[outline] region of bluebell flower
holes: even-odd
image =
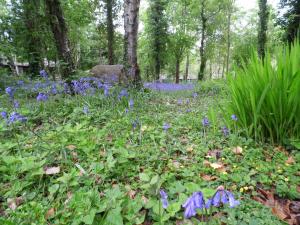
[[[202,192],[194,192],[192,196],[188,198],[186,202],[182,205],[185,209],[184,216],[185,218],[189,218],[196,215],[197,213],[196,209],[203,209],[205,206],[205,201]]]
[[[7,112],[3,111],[1,112],[1,116],[3,119],[7,119]]]
[[[88,106],[84,106],[83,109],[83,113],[87,115],[89,113],[89,109]]]
[[[17,83],[18,86],[23,86],[24,85],[24,81],[22,80],[18,80]]]
[[[178,99],[178,102],[177,100],[178,105],[182,105],[183,102],[182,99]]]
[[[171,126],[171,125],[167,123],[164,123],[163,125],[163,129],[165,132],[172,127]]]
[[[14,112],[10,115],[9,119],[9,123],[20,122],[26,122],[27,120],[27,118],[23,116],[16,112]]]
[[[108,97],[109,95],[109,88],[106,84],[104,87],[104,96]]]
[[[18,101],[16,99],[13,103],[14,105],[15,110],[16,109],[20,107],[20,105]]]
[[[231,118],[233,121],[237,121],[238,119],[236,115],[234,113],[232,116],[231,114]]]
[[[210,124],[210,123],[207,117],[204,117],[203,121],[202,119],[202,124],[204,127],[208,127]]]
[[[207,201],[206,206],[206,208],[210,208],[211,206],[218,207],[222,204],[230,204],[228,205],[232,208],[235,207],[240,204],[240,202],[234,199],[234,195],[230,192],[223,189],[225,188],[221,186],[222,187],[219,187],[213,197]]]
[[[56,83],[52,84],[51,88],[51,92],[54,96],[55,95],[58,93],[56,84],[54,84]]]
[[[222,129],[223,134],[226,138],[228,136],[230,132],[228,128],[225,126],[223,126]]]
[[[48,75],[46,71],[44,70],[40,70],[40,76],[46,79],[48,78]]]
[[[12,87],[8,87],[5,89],[6,93],[11,97],[9,98],[13,98],[14,97],[14,93],[15,91]]]
[[[130,109],[131,108],[132,109],[134,105],[134,100],[132,99],[130,99],[128,103]]]
[[[195,91],[195,93],[193,93],[193,97],[194,99],[198,97],[198,95]]]
[[[168,206],[170,204],[168,202],[168,198],[167,194],[164,190],[160,190],[160,193],[162,205],[165,210]]]
[[[186,113],[190,113],[191,111],[191,109],[187,109],[186,112]]]
[[[126,89],[122,89],[120,93],[119,94],[118,99],[120,99],[124,97],[128,97],[128,93]]]
[[[47,101],[48,99],[48,95],[44,93],[39,93],[36,99],[38,100],[36,101]]]
[[[136,129],[139,124],[139,120],[137,119],[133,121],[132,124],[133,129]]]

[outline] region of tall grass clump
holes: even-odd
[[[228,106],[231,113],[238,116],[238,124],[248,136],[255,138],[254,140],[281,144],[290,139],[299,139],[300,129],[300,43],[297,39],[292,46],[287,46],[279,47],[272,58],[268,53],[263,61],[254,53],[250,60],[240,68],[236,68],[236,74],[229,77],[229,91],[231,100]]]

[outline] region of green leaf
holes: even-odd
[[[150,180],[149,174],[148,176],[146,173],[140,173],[139,176],[140,180],[145,182],[149,182]]]
[[[119,207],[116,208],[109,211],[105,220],[107,222],[104,224],[111,225],[123,225],[123,219],[121,213],[121,208]]]

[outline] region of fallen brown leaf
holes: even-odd
[[[45,174],[47,175],[51,175],[58,174],[60,171],[60,167],[46,167],[45,170]]]
[[[243,151],[242,147],[238,146],[236,148],[235,146],[232,150],[234,154],[238,155],[242,155]]]
[[[17,208],[17,207],[23,203],[23,199],[22,197],[18,197],[16,198],[8,198],[7,201],[9,208],[13,210],[14,212]]]
[[[77,147],[74,145],[69,145],[65,147],[67,148],[67,149],[72,151],[76,149]]]
[[[48,210],[45,216],[46,221],[47,219],[53,217],[55,214],[55,210],[56,209],[52,208]]]
[[[135,197],[137,192],[133,190],[131,190],[127,192],[127,196],[128,195],[130,199],[135,199]]]
[[[217,176],[213,176],[204,174],[200,174],[200,176],[203,180],[208,181],[213,181],[218,179],[218,177]]]
[[[294,158],[291,156],[289,157],[288,158],[285,162],[287,164],[294,164],[295,162]]]

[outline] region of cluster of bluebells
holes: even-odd
[[[16,112],[12,112],[9,116],[7,112],[4,111],[2,112],[1,113],[2,120],[3,119],[8,123],[6,124],[10,124],[18,122],[26,122],[27,120],[28,119],[24,116]]]
[[[165,83],[161,83],[156,82],[152,83],[145,83],[144,86],[146,88],[148,88],[152,90],[163,91],[178,91],[189,90],[193,90],[195,86],[193,85],[195,84],[183,84]]]
[[[39,93],[36,99],[37,99],[38,102],[44,102],[48,100],[48,95],[44,93]]]
[[[233,193],[229,191],[225,190],[223,186],[220,186],[212,197],[206,201],[205,200],[203,193],[201,191],[197,192],[194,192],[186,201],[182,206],[185,210],[184,211],[184,217],[188,219],[196,215],[197,214],[197,210],[201,210],[208,209],[212,207],[219,207],[223,205],[228,204],[230,208],[233,208],[239,205],[240,203],[239,201],[235,199]],[[161,189],[160,193],[161,199],[162,204],[165,209],[167,208],[169,204],[168,201],[168,197],[165,191]]]

